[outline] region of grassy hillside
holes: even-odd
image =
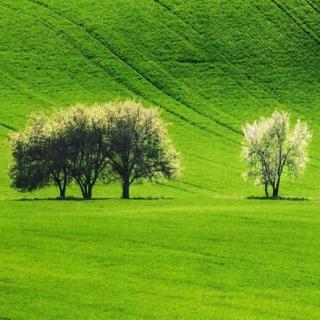
[[[320,175],[320,137],[318,133],[320,90],[319,48],[320,44],[320,3],[308,0],[280,1],[178,1],[162,0],[141,2],[130,0],[96,2],[92,1],[30,0],[2,0],[1,5],[1,23],[0,62],[2,76],[0,81],[1,99],[0,121],[2,138],[11,129],[16,129],[24,125],[27,114],[36,109],[50,109],[57,106],[66,106],[79,102],[92,103],[134,97],[161,107],[176,146],[183,155],[184,178],[176,185],[194,192],[204,192],[242,196],[252,194],[253,190],[241,181],[240,153],[241,127],[246,120],[251,120],[262,114],[268,114],[276,108],[290,110],[293,116],[309,120],[315,135],[311,149],[312,162],[305,176],[296,186],[285,185],[285,193],[317,197],[319,193],[317,182]],[[8,161],[6,157],[1,166],[2,178],[5,174]]]
[[[319,260],[320,102],[320,0],[314,0],[103,0],[0,0],[0,309],[0,320],[107,319],[154,319],[293,320],[319,319]],[[30,194],[20,194],[10,189],[7,171],[10,161],[7,137],[10,133],[23,127],[30,112],[37,110],[51,110],[80,102],[90,104],[125,98],[141,99],[146,106],[159,105],[175,146],[182,156],[183,176],[179,181],[135,185],[132,191],[133,201],[119,201],[120,189],[118,185],[98,186],[94,191],[95,201],[55,201],[56,189],[50,188]],[[262,191],[242,181],[241,174],[245,166],[240,157],[241,127],[245,122],[270,113],[276,108],[290,111],[293,119],[300,118],[309,122],[314,136],[310,149],[311,161],[304,176],[294,184],[284,181],[282,195],[309,198],[305,201],[266,201],[245,199],[252,195],[263,195]],[[68,194],[75,197],[80,195],[76,186],[72,186]]]

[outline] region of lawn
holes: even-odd
[[[212,200],[202,200],[197,197],[189,199],[187,205],[183,199],[139,200],[122,201],[115,199],[88,201],[27,201],[9,200],[0,202],[1,249],[0,268],[1,272],[0,315],[9,319],[203,319],[318,319],[320,315],[319,271],[320,259],[317,253],[320,243],[318,235],[320,231],[319,201]]]

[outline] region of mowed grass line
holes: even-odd
[[[0,201],[0,316],[17,319],[217,319],[318,319],[320,315],[319,269],[320,258],[317,253],[320,243],[318,235],[320,231],[319,201],[207,200],[192,198],[187,206],[184,200],[141,200],[123,201],[119,200],[75,201]]]

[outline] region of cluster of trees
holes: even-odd
[[[246,124],[243,129],[244,139],[242,147],[242,153],[244,158],[248,164],[248,169],[244,174],[244,179],[255,178],[255,185],[263,185],[266,197],[269,197],[269,189],[271,186],[272,192],[272,197],[278,197],[282,177],[285,172],[291,178],[296,178],[304,171],[306,164],[309,160],[307,150],[308,144],[312,136],[307,124],[298,120],[294,128],[291,130],[289,113],[276,111],[268,118],[263,117],[251,124]]]
[[[26,129],[13,135],[11,139],[13,163],[10,169],[10,175],[13,187],[21,191],[32,191],[53,184],[57,186],[60,198],[65,199],[67,186],[72,182],[77,182],[84,199],[92,198],[93,187],[99,179],[104,183],[120,181],[122,188],[122,198],[130,198],[130,185],[136,181],[153,180],[163,177],[170,179],[179,175],[180,158],[170,142],[168,134],[156,108],[145,109],[140,103],[130,100],[123,102],[115,102],[90,108],[82,105],[54,112],[50,117],[43,112],[31,115]],[[246,180],[254,177],[255,185],[262,185],[267,198],[271,187],[273,197],[278,197],[283,174],[287,174],[290,178],[296,178],[304,171],[308,158],[307,148],[312,136],[307,124],[298,120],[291,129],[289,113],[276,111],[268,118],[263,117],[253,123],[247,123],[243,128],[244,139],[242,145],[242,154],[248,165],[247,171],[243,175]]]
[[[170,179],[176,177],[179,172],[179,155],[173,148],[164,125],[160,118],[158,110],[154,108],[145,109],[140,103],[133,101],[116,102],[89,108],[81,105],[64,110],[59,110],[50,116],[43,113],[32,114],[26,128],[23,132],[15,133],[11,138],[13,164],[10,169],[10,175],[13,187],[21,191],[30,191],[54,184],[59,190],[60,199],[65,199],[67,186],[72,182],[76,182],[80,188],[83,198],[88,199],[92,198],[93,187],[99,179],[106,184],[115,180],[120,181],[122,188],[122,198],[130,198],[129,189],[131,184],[136,181],[146,180],[152,180],[162,177]]]

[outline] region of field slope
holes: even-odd
[[[303,319],[319,319],[319,256],[316,252],[319,240],[320,125],[320,0],[147,0],[96,1],[92,0],[0,0],[0,308],[0,317],[11,319]],[[127,202],[118,201],[119,186],[98,186],[94,195],[98,199],[90,203],[82,201],[59,202],[51,200],[57,193],[51,188],[31,194],[19,194],[11,189],[7,171],[10,161],[8,135],[24,126],[28,115],[35,110],[47,110],[79,103],[91,104],[126,98],[140,99],[146,106],[155,105],[160,108],[174,144],[182,156],[183,176],[179,181],[133,186],[133,196],[140,199]],[[261,196],[262,192],[243,182],[241,176],[244,166],[240,157],[241,125],[262,115],[269,115],[275,109],[287,110],[296,118],[307,120],[314,134],[310,150],[311,161],[304,176],[294,184],[284,180],[282,195],[305,198],[310,201],[285,201],[277,202],[246,200],[249,195]],[[68,195],[79,197],[78,189],[73,186]]]
[[[293,116],[308,120],[314,132],[313,144],[311,148],[312,162],[304,178],[294,187],[286,186],[285,193],[317,196],[319,189],[315,183],[320,177],[319,161],[320,139],[318,132],[319,125],[320,79],[319,57],[320,39],[320,2],[303,0],[283,1],[180,1],[162,0],[141,2],[130,0],[96,2],[92,1],[30,0],[2,0],[1,5],[0,79],[1,101],[0,117],[1,137],[7,136],[8,131],[24,126],[26,115],[37,109],[48,109],[82,102],[88,104],[108,101],[112,99],[134,97],[162,108],[175,144],[183,156],[184,176],[179,186],[197,192],[208,191],[215,194],[242,195],[252,194],[252,190],[246,188],[241,179],[240,151],[241,127],[245,121],[254,119],[260,114],[268,114],[276,108],[292,111]],[[8,159],[2,160],[1,176],[5,175]]]

